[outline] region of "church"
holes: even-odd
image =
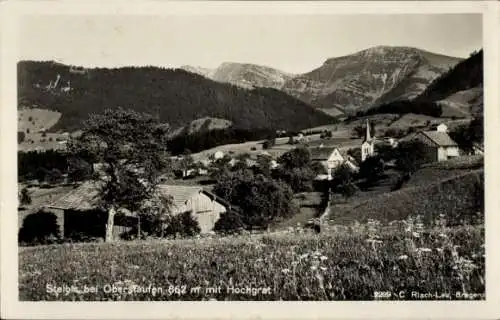
[[[366,122],[366,132],[361,147],[361,162],[365,161],[368,157],[370,157],[374,155],[374,149],[375,141],[374,137],[372,138],[370,130],[370,125],[368,119]]]

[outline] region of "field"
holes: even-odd
[[[61,133],[56,133],[50,132],[42,133],[53,127],[59,120],[61,116],[61,113],[44,109],[34,108],[23,108],[18,110],[18,131],[26,133],[25,139],[22,143],[18,144],[18,151],[25,151],[44,150],[53,149],[61,149],[65,148],[64,140],[68,139]]]
[[[96,301],[115,300],[371,300],[484,299],[484,230],[482,226],[465,225],[451,229],[446,227],[446,223],[441,217],[434,228],[425,226],[416,220],[408,220],[392,227],[382,226],[375,221],[351,227],[325,226],[319,235],[300,230],[290,230],[286,232],[242,235],[223,238],[216,237],[187,240],[157,240],[115,243],[71,244],[19,248],[19,297],[20,301],[59,300],[71,301],[88,300]],[[428,292],[440,296],[427,296]]]

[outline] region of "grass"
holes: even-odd
[[[400,225],[384,226],[374,221],[353,227],[325,226],[321,234],[310,234],[301,229],[284,232],[184,240],[162,240],[112,243],[72,244],[19,248],[19,297],[21,301],[59,300],[70,301],[89,300],[93,301],[120,300],[374,300],[381,291],[385,299],[423,299],[414,293],[439,293],[443,299],[456,299],[456,292],[480,294],[475,299],[484,299],[484,227],[465,225],[453,228],[446,227],[446,222],[425,226],[417,220],[407,220]],[[95,292],[84,293],[85,288],[96,288]]]
[[[386,222],[404,219],[412,215],[422,215],[426,221],[432,221],[440,214],[444,214],[455,224],[463,220],[475,219],[475,212],[482,211],[481,204],[483,195],[480,190],[484,190],[484,169],[477,169],[461,174],[429,184],[423,184],[412,187],[407,187],[393,192],[380,194],[358,204],[349,206],[343,211],[335,213],[329,218],[340,224],[348,224],[355,221],[364,222],[371,218]]]

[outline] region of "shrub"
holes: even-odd
[[[17,134],[18,139],[18,143],[21,143],[25,141],[26,135],[24,132],[19,131]]]
[[[225,234],[231,234],[239,231],[246,228],[241,215],[234,211],[229,211],[222,214],[218,221],[214,224],[214,231],[218,233]]]
[[[25,186],[21,191],[20,194],[20,204],[21,206],[25,206],[31,204],[32,202],[32,200],[29,191]]]
[[[55,243],[60,239],[60,233],[59,226],[57,222],[57,218],[55,214],[41,210],[37,212],[30,214],[24,218],[22,227],[19,232],[18,237],[18,242],[21,244],[33,245]]]
[[[200,233],[201,230],[197,221],[192,215],[192,211],[187,211],[180,214],[176,215],[172,217],[170,223],[166,229],[166,234],[176,236],[178,235],[184,237],[191,237],[195,235]]]

